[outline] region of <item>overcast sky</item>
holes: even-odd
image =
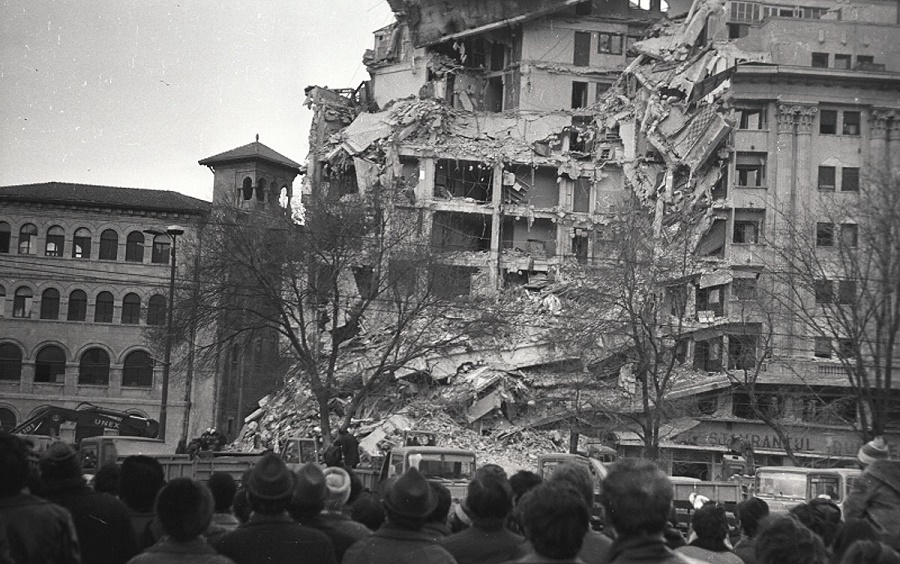
[[[196,161],[253,141],[258,132],[261,142],[300,163],[306,158],[310,110],[303,106],[305,86],[355,87],[369,76],[361,62],[364,50],[372,47],[372,32],[394,20],[386,0],[0,0],[0,185],[56,181],[175,190],[198,198],[212,199],[212,173]]]

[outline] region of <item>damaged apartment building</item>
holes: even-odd
[[[513,284],[538,289],[564,261],[588,262],[600,256],[602,227],[625,194],[633,194],[654,214],[658,233],[691,216],[697,266],[693,274],[660,290],[678,305],[671,313],[689,320],[689,335],[680,354],[687,369],[709,376],[705,392],[720,392],[693,426],[667,438],[672,443],[723,451],[734,435],[749,436],[766,462],[781,463],[771,430],[750,419],[743,401],[723,372],[752,369],[762,330],[742,307],[763,281],[778,220],[813,217],[822,198],[851,198],[859,192],[860,172],[870,161],[897,164],[900,147],[900,21],[897,3],[885,0],[800,0],[790,3],[725,0],[665,1],[498,0],[494,2],[389,0],[397,21],[375,32],[375,46],[363,57],[372,79],[355,89],[307,88],[307,103],[314,110],[306,188],[336,197],[390,182],[406,192],[404,207],[417,218],[421,238],[441,253],[457,294],[492,296]],[[773,390],[814,385],[819,399],[788,398],[782,408],[802,446],[800,456],[844,458],[855,456],[858,441],[850,430],[832,423],[813,404],[846,395],[846,378],[840,363],[817,352],[812,338],[799,334],[779,335],[773,349],[782,362],[767,366],[759,382]]]

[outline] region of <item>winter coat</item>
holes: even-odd
[[[295,523],[286,512],[276,515],[252,514],[250,520],[233,531],[226,534],[213,544],[213,548],[221,554],[231,558],[237,564],[336,564],[334,549],[332,543],[324,533]]]
[[[703,564],[702,561],[680,554],[668,548],[663,536],[660,534],[631,537],[620,537],[613,542],[609,555],[609,564]]]
[[[869,521],[880,535],[882,540],[896,549],[900,549],[900,461],[888,460],[877,460],[867,467],[861,476],[853,482],[852,490],[843,505],[844,519],[859,518]]]
[[[29,494],[21,493],[10,497],[0,499],[0,525],[4,526],[6,539],[13,562],[33,564],[81,564],[80,548],[76,531],[70,513],[65,509],[57,505]]]
[[[734,548],[734,553],[742,559],[744,564],[757,564],[755,553],[756,538],[743,537]]]
[[[240,521],[235,516],[230,513],[214,513],[210,524],[206,531],[202,534],[206,539],[207,543],[211,545],[225,534],[234,530],[240,525]]]
[[[82,479],[77,481],[65,481],[49,482],[45,484],[44,498],[65,508],[70,512],[80,541],[81,557],[83,562],[94,564],[124,564],[139,552],[130,523],[128,509],[121,501],[111,495],[97,492],[86,486]]]
[[[380,529],[367,538],[356,542],[345,554],[341,564],[456,564],[454,557],[422,531],[412,531],[398,527],[387,521]]]
[[[688,556],[697,560],[711,564],[743,564],[743,560],[733,552],[729,551],[714,551],[695,546],[689,545],[676,549],[676,552]]]
[[[177,542],[165,536],[158,542],[130,560],[127,564],[235,564],[232,560],[219,554],[206,543],[203,538],[199,537],[187,542]]]
[[[330,521],[323,519],[320,514],[312,518],[306,517],[299,524],[317,530],[325,534],[331,541],[334,547],[336,562],[340,562],[347,549],[360,539],[334,526]]]
[[[525,556],[528,552],[527,545],[524,538],[508,530],[499,523],[492,526],[486,526],[477,522],[469,528],[454,534],[438,542],[456,559],[458,564],[497,564]]]

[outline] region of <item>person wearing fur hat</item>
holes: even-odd
[[[881,540],[889,544],[893,549],[900,549],[900,461],[890,460],[888,456],[888,448],[883,438],[878,437],[860,448],[858,458],[865,467],[862,475],[853,482],[851,492],[843,504],[844,520],[858,518],[866,520],[873,525]]]
[[[124,564],[139,551],[131,526],[127,507],[115,497],[94,491],[86,484],[76,452],[68,445],[62,442],[55,442],[42,455],[39,462],[44,498],[69,510],[71,514],[81,545],[82,561],[99,564]]]
[[[321,517],[328,497],[328,490],[326,477],[322,469],[316,463],[307,463],[296,472],[294,493],[289,508],[289,512],[294,520],[300,524],[320,531],[328,536],[334,546],[336,559],[339,563],[347,549],[359,539],[340,530]]]
[[[214,503],[212,495],[204,484],[189,478],[175,478],[160,490],[155,503],[155,511],[157,519],[164,534],[159,541],[131,560],[127,564],[235,564],[232,560],[219,554],[208,545],[202,534],[208,527],[212,519]]]
[[[860,467],[863,470],[877,460],[885,460],[889,459],[889,451],[888,446],[883,437],[879,436],[861,446],[858,452],[858,459]]]
[[[352,475],[342,468],[330,467],[324,469],[325,482],[328,491],[325,502],[325,507],[321,514],[321,519],[332,527],[352,537],[354,541],[368,537],[371,532],[364,524],[352,520],[345,511],[345,506],[350,498],[352,487]]]
[[[341,564],[417,564],[426,562],[430,564],[456,564],[452,555],[421,530],[429,514],[433,512],[438,502],[437,498],[425,477],[415,468],[411,468],[402,475],[386,484],[383,502],[387,520],[379,529],[368,538],[358,541],[346,553]]]
[[[249,476],[246,484],[248,497],[253,510],[249,520],[213,543],[213,549],[234,560],[236,564],[253,564],[261,562],[268,564],[337,564],[332,542],[323,532],[295,523],[287,511],[295,492],[294,475],[275,453],[267,453],[257,462]]]

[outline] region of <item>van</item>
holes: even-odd
[[[797,505],[821,497],[828,497],[843,509],[843,504],[850,492],[853,482],[861,473],[860,469],[844,468],[827,469],[785,466],[759,467],[756,472],[755,485],[755,496],[766,501],[771,512],[785,512]]]

